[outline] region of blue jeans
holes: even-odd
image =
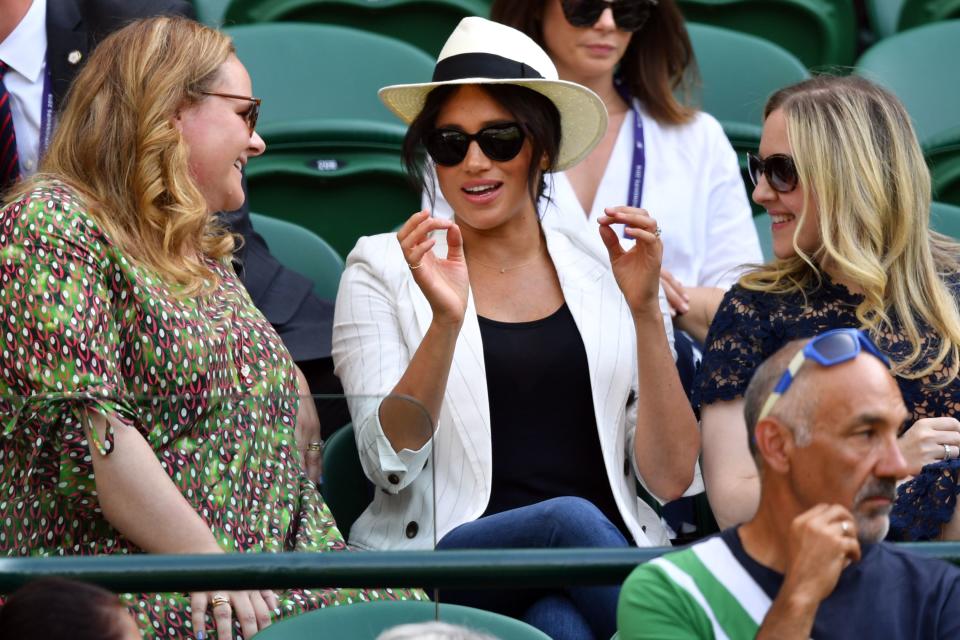
[[[575,497],[561,497],[492,515],[461,525],[444,536],[437,545],[437,549],[571,548],[621,548],[629,546],[620,531],[589,501]],[[496,612],[526,621],[556,640],[585,640],[610,638],[616,630],[616,608],[621,586],[568,587],[548,589],[504,590],[443,590],[439,600]]]

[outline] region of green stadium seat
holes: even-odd
[[[702,108],[722,122],[743,123],[759,129],[762,124],[763,107],[768,97],[782,87],[807,79],[810,75],[803,63],[787,50],[762,38],[724,28],[702,24],[688,23],[687,27],[693,46],[702,80]]]
[[[256,232],[260,234],[271,248],[273,254],[284,266],[310,278],[314,283],[314,290],[318,297],[329,300],[335,300],[341,274],[344,268],[344,261],[331,245],[308,229],[289,222],[254,213],[250,213],[250,218]]]
[[[341,256],[346,256],[361,236],[391,231],[421,207],[420,192],[403,171],[400,159],[400,146],[406,129],[398,121],[389,125],[385,123],[331,119],[294,122],[284,126],[276,125],[266,134],[268,151],[262,156],[250,159],[246,168],[250,208],[260,213],[290,221],[309,229],[329,242]]]
[[[435,620],[439,609],[439,620],[452,624],[462,625],[473,630],[491,635],[502,640],[549,640],[548,636],[536,629],[518,620],[490,612],[452,604],[437,604],[427,601],[361,602],[316,610],[275,623],[258,633],[257,640],[313,640],[319,638],[331,638],[357,640],[374,640],[382,632],[397,625]]]
[[[938,232],[951,237],[960,242],[960,206],[956,206],[941,202],[932,202],[931,207],[930,222],[931,228]]]
[[[372,501],[372,485],[367,478],[361,466],[353,428],[350,423],[339,429],[326,440],[323,456],[324,474],[322,488],[323,496],[334,517],[338,527],[344,538],[348,538],[353,524]]]
[[[874,36],[879,40],[894,34],[897,30],[897,26],[904,0],[866,0],[867,19]]]
[[[960,0],[867,0],[866,4],[868,21],[873,32],[879,40],[890,36],[897,32],[933,22],[960,18]]]
[[[928,140],[924,150],[927,161],[930,167],[933,187],[933,197],[939,201],[949,203],[960,206],[960,127],[956,127]]]
[[[265,155],[251,159],[247,166],[251,210],[306,227],[329,242],[344,257],[360,236],[389,231],[420,208],[420,192],[401,171],[400,150],[406,127],[378,100],[377,89],[388,84],[430,80],[434,61],[421,50],[397,40],[344,27],[318,24],[267,23],[236,26],[226,30],[237,45],[238,54],[250,73],[255,93],[264,100],[258,130],[268,144]]]
[[[926,25],[882,40],[866,51],[856,63],[855,73],[886,86],[902,100],[910,114],[922,145],[926,146],[930,140],[956,128],[960,122],[960,82],[953,81],[952,76],[941,71],[960,58],[960,19]]]
[[[220,28],[223,24],[223,18],[230,0],[193,0],[197,20],[213,28]]]
[[[481,0],[230,0],[225,13],[226,24],[286,21],[321,23],[346,26],[394,37],[417,46],[435,58],[450,34],[463,17],[475,15],[489,16],[489,4]],[[337,56],[340,61],[350,61],[350,56]]]
[[[258,128],[267,141],[271,125],[295,120],[329,118],[371,120],[399,126],[400,122],[377,98],[378,89],[389,84],[430,81],[435,60],[414,46],[376,34],[338,26],[314,24],[270,23],[229,27],[225,31],[234,41],[238,54],[251,76],[254,93],[263,99]]]
[[[897,25],[898,31],[903,31],[926,24],[939,21],[956,19],[960,18],[960,0],[886,0],[892,4],[901,4]]]
[[[810,69],[829,65],[849,65],[854,61],[857,33],[852,0],[677,0],[687,21],[705,23],[748,33],[771,41],[793,53]]]

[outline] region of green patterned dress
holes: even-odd
[[[112,414],[145,437],[177,487],[209,525],[222,548],[228,552],[339,551],[347,547],[317,489],[302,472],[293,434],[298,400],[292,360],[275,332],[254,305],[228,265],[210,262],[221,282],[212,293],[184,298],[154,272],[129,262],[99,229],[72,191],[53,183],[0,211],[0,391],[3,406],[0,441],[0,547],[7,556],[124,554],[141,552],[106,521],[98,504],[89,448],[80,420],[88,409]],[[132,594],[124,596],[146,637],[193,637],[188,598],[178,594]],[[299,589],[281,592],[281,617],[326,606],[365,600],[423,598],[419,591],[395,590]],[[113,448],[112,432],[95,444],[109,454]]]

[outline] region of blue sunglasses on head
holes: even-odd
[[[758,422],[769,415],[778,399],[786,393],[804,363],[809,359],[827,368],[854,359],[862,350],[878,358],[889,368],[890,364],[888,358],[878,349],[864,332],[857,329],[845,328],[827,331],[813,338],[793,358],[765,402],[758,418]]]

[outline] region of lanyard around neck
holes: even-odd
[[[645,176],[645,151],[643,122],[640,111],[635,100],[632,99],[625,84],[617,77],[613,83],[617,91],[632,111],[634,124],[632,162],[628,186],[627,205],[638,209],[641,205]],[[623,237],[627,237],[625,231]]]
[[[44,79],[42,95],[41,114],[41,119],[38,140],[38,161],[43,155],[50,143],[55,122],[54,111],[54,99],[52,88],[51,74],[49,65],[47,63],[44,70]]]

